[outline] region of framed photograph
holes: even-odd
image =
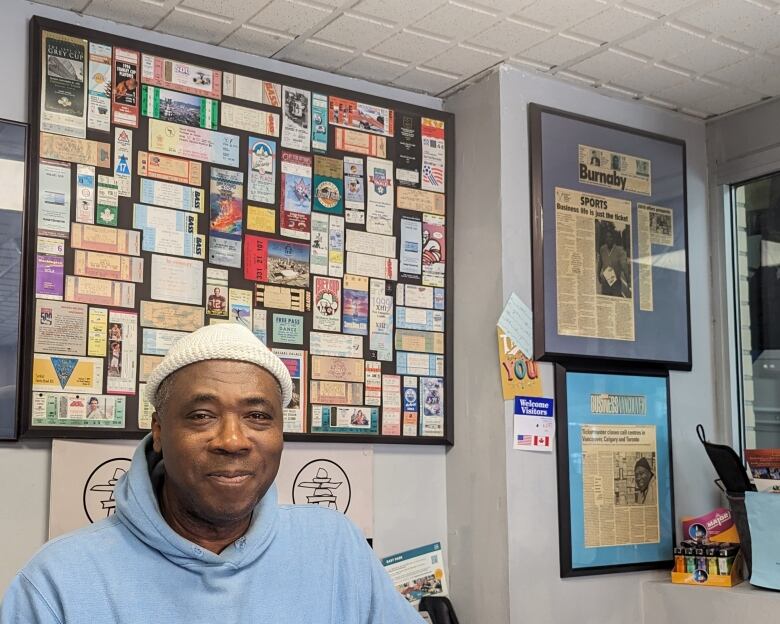
[[[592,358],[628,361],[690,371],[691,359],[686,190],[686,147],[684,141],[532,104],[529,108],[533,247],[533,299],[535,359],[558,361],[564,358]]]
[[[0,440],[16,440],[18,433],[18,415],[17,384],[19,365],[21,262],[23,256],[24,190],[26,170],[27,125],[0,119],[0,268],[0,288],[4,294],[0,303],[0,355],[4,364],[0,369]]]
[[[668,373],[659,371],[625,371],[582,369],[557,365],[556,370],[558,504],[561,578],[568,577],[672,567],[673,561],[674,533],[673,491]]]

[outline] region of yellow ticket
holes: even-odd
[[[319,380],[327,380],[347,382],[363,382],[365,373],[364,366],[364,360],[352,358],[324,356],[313,355],[311,362],[311,378]]]
[[[203,326],[205,311],[203,307],[143,300],[140,304],[140,326],[185,331],[193,331]]]
[[[349,383],[334,381],[311,381],[311,386],[310,403],[333,405],[354,405],[363,403],[363,384],[359,383]]]
[[[61,392],[88,393],[101,394],[103,385],[103,368],[104,360],[100,358],[58,356],[39,354],[34,354],[32,388],[33,392]]]
[[[89,312],[88,323],[88,348],[87,352],[89,356],[100,357],[105,357],[107,349],[107,334],[108,310],[104,308],[91,307]]]
[[[247,229],[266,232],[274,233],[276,226],[276,212],[274,209],[264,208],[257,206],[249,205],[247,215]]]
[[[402,186],[397,186],[396,193],[397,207],[408,210],[439,215],[445,215],[445,198],[444,194],[410,188]]]
[[[111,168],[111,148],[110,144],[90,140],[45,133],[40,133],[40,158],[78,163],[103,168]]]
[[[401,329],[396,330],[395,345],[396,350],[440,354],[444,353],[444,333]]]

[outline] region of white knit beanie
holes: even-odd
[[[145,390],[146,400],[157,409],[157,391],[163,380],[176,371],[192,363],[209,360],[231,360],[248,362],[263,368],[276,378],[281,389],[282,397],[282,407],[287,407],[292,397],[293,385],[289,371],[283,362],[273,353],[246,327],[238,323],[231,323],[207,325],[183,337],[175,343],[149,376]]]

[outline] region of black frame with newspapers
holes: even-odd
[[[581,358],[594,361],[612,360],[690,371],[692,363],[688,250],[686,146],[682,140],[535,104],[529,104],[529,140],[530,160],[534,342],[535,360],[550,361]],[[559,333],[558,309],[556,200],[554,190],[560,188],[610,199],[631,201],[629,276],[627,292],[632,299],[634,340]],[[589,143],[601,150],[651,162],[650,195],[582,183],[578,174],[578,150]],[[638,259],[638,207],[640,203],[672,210],[673,245],[665,249],[653,242],[649,258]],[[641,280],[638,273],[650,263],[649,305],[640,303],[647,292],[648,279]],[[598,278],[593,293],[598,294]]]
[[[557,430],[556,443],[560,578],[672,568],[675,533],[674,489],[671,429],[671,407],[668,371],[658,367],[616,367],[607,363],[601,365],[565,363],[555,365],[555,393]],[[593,381],[592,393],[603,392],[604,380],[622,377],[616,383],[632,384],[653,383],[662,386],[661,397],[655,396],[655,404],[665,405],[666,418],[655,419],[656,458],[653,465],[658,511],[658,545],[648,544],[607,546],[599,553],[600,547],[584,547],[584,500],[583,453],[579,417],[569,399],[572,374],[584,376],[579,385]],[[622,415],[609,413],[600,424],[611,423],[616,418],[623,418],[624,422],[615,425],[653,424],[653,416]],[[618,506],[618,485],[605,484],[604,497],[615,495],[615,506]],[[576,485],[582,485],[582,493],[572,491],[571,472],[577,476]],[[576,559],[583,557],[583,552],[590,554],[594,560],[586,564]],[[620,506],[640,505],[622,499]],[[659,430],[667,443],[658,445]],[[588,414],[587,420],[598,420],[599,416]],[[628,488],[632,488],[630,476],[625,479]],[[668,505],[662,504],[662,496]]]

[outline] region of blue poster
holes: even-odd
[[[600,567],[645,564],[671,560],[674,543],[672,510],[667,377],[663,376],[647,376],[566,372],[566,387],[569,492],[571,527],[571,570]]]

